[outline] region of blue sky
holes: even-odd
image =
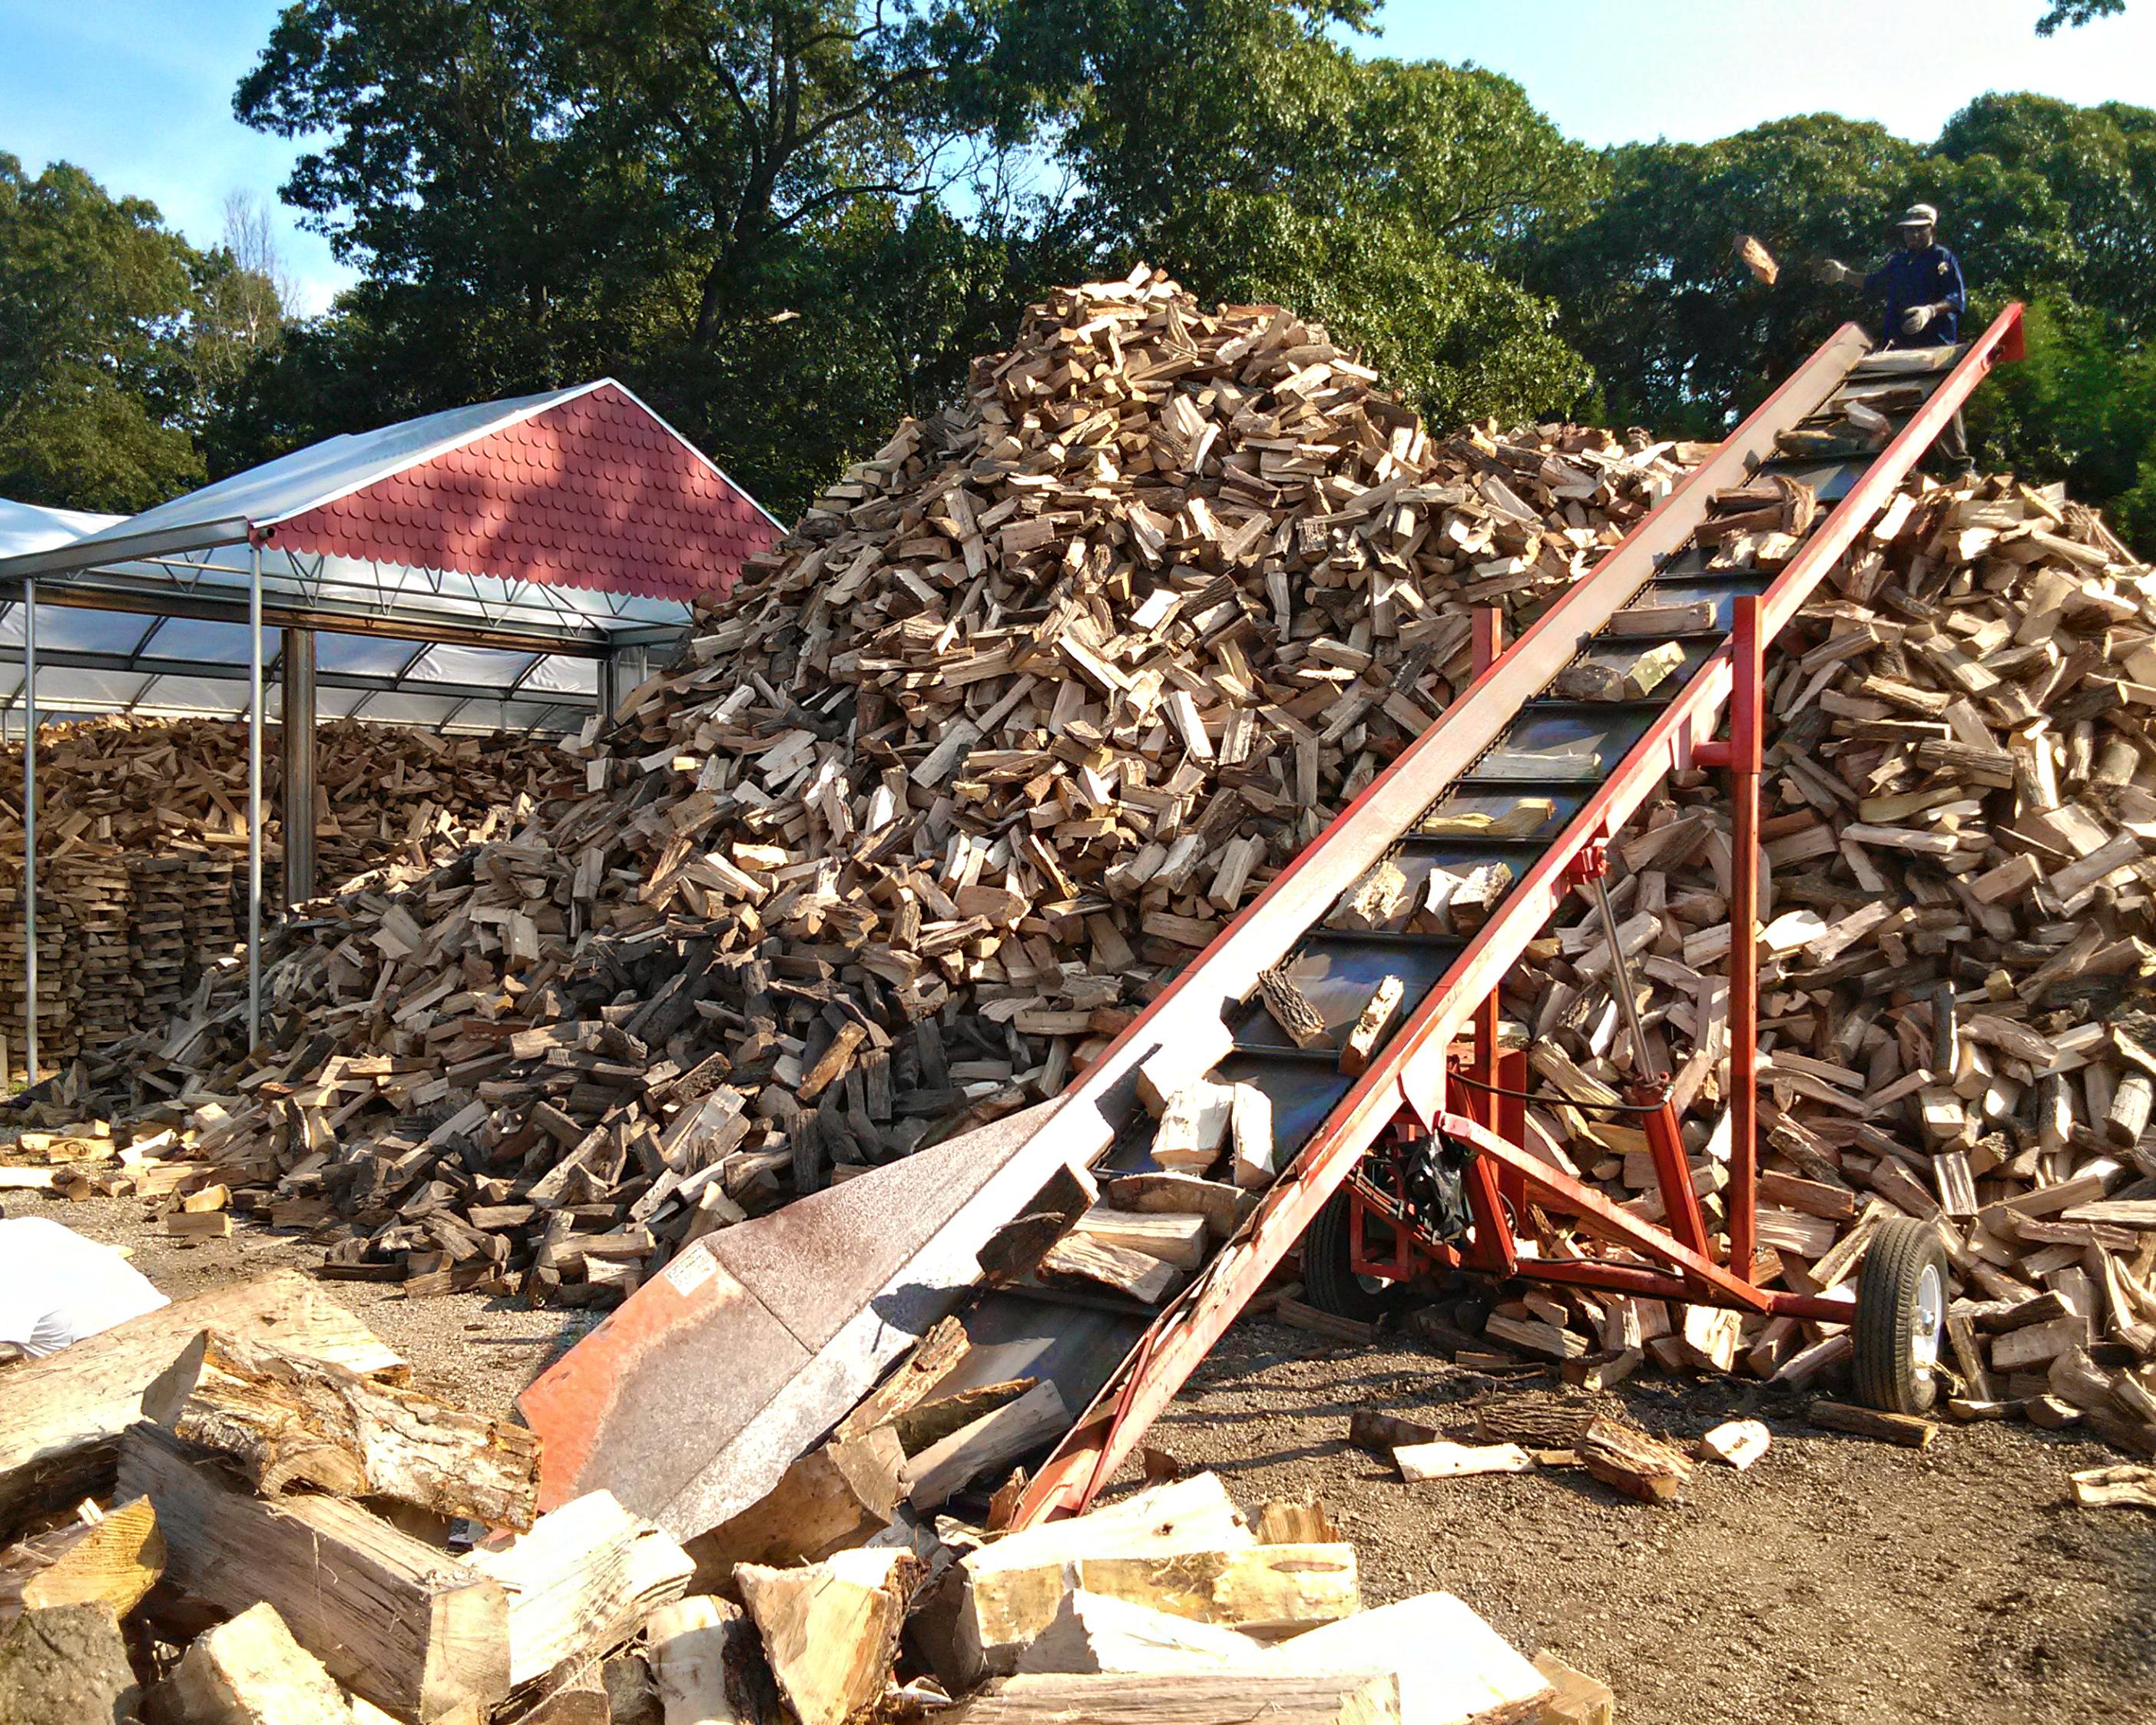
[[[1908,137],[1928,138],[1953,110],[1986,90],[2035,90],[2086,104],[2114,99],[2156,106],[2156,0],[2129,0],[2128,14],[2043,41],[2032,33],[2041,0],[1956,0],[1953,4],[1861,0],[1657,0],[1637,6],[1598,0],[1394,0],[1374,52],[1476,62],[1511,74],[1568,134],[1596,144],[1647,136],[1702,141],[1784,115],[1826,110],[1881,121]],[[265,40],[280,0],[0,0],[0,146],[35,172],[56,157],[76,162],[114,191],[146,197],[194,241],[215,241],[225,197],[237,190],[273,200],[297,146],[243,128],[231,116],[230,93]],[[346,278],[323,242],[279,210],[285,258],[307,306],[318,310]],[[1845,45],[1845,58],[1830,59],[1824,44]]]

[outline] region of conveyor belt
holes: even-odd
[[[2018,354],[2018,306],[1965,349],[1870,355],[1861,331],[1845,326],[1626,540],[1491,665],[1371,789],[1317,839],[1075,1089],[1043,1130],[1102,1173],[1147,1170],[1155,1122],[1136,1101],[1135,1070],[1181,1055],[1183,1076],[1254,1084],[1272,1100],[1276,1137],[1296,1159],[1235,1237],[1157,1320],[1128,1319],[1129,1353],[1108,1371],[1101,1353],[1116,1338],[1098,1330],[1053,1373],[1070,1404],[1089,1409],[1034,1480],[1019,1512],[1022,1522],[1081,1508],[1380,1133],[1403,1111],[1429,1127],[1444,1105],[1445,1060],[1455,1038],[1562,901],[1572,859],[1612,834],[1672,769],[1691,765],[1729,699],[1738,599],[1758,598],[1758,642],[1771,639],[1884,503],[1994,361]],[[1434,868],[1507,863],[1514,884],[1471,940],[1432,935],[1339,932],[1322,926],[1336,900],[1385,857],[1417,884]],[[1691,541],[1714,493],[1778,472],[1812,488],[1820,510],[1799,550],[1774,571],[1727,567]],[[1296,1049],[1252,993],[1257,970],[1276,963],[1319,1009],[1336,1045],[1381,978],[1400,978],[1406,999],[1365,1073],[1342,1075],[1334,1047]],[[1683,667],[1643,698],[1612,702],[1555,699],[1545,691],[1574,662],[1625,654],[1671,638],[1684,649]],[[1059,1319],[1052,1295],[979,1295],[963,1317],[1007,1349],[1052,1332]],[[1714,604],[1712,628],[1671,637],[1613,636],[1608,625],[1616,612],[1702,602]],[[1894,429],[1884,449],[1851,428],[1840,409],[1851,399],[1887,414]],[[1507,838],[1476,837],[1471,816],[1502,826]]]
[[[1735,687],[1757,691],[1757,656],[1871,519],[1994,360],[2019,357],[2019,307],[2010,307],[1975,343],[1907,376],[1852,324],[1837,332],[1583,579],[1559,598],[1280,875],[1057,1101],[698,1240],[525,1392],[519,1405],[546,1443],[542,1507],[599,1486],[685,1538],[750,1508],[943,1314],[957,1311],[972,1344],[967,1382],[1046,1378],[1081,1414],[1035,1475],[1018,1512],[1024,1521],[1080,1510],[1373,1145],[1402,1117],[1431,1130],[1444,1114],[1451,1047],[1565,897],[1573,863],[1606,841],[1671,771],[1720,762],[1756,788],[1756,753],[1714,735]],[[1111,1296],[1032,1287],[982,1291],[978,1255],[1063,1167],[1110,1174],[1150,1168],[1154,1124],[1137,1096],[1140,1068],[1167,1091],[1207,1076],[1249,1081],[1272,1098],[1276,1139],[1296,1157],[1237,1230],[1163,1311]],[[1514,871],[1510,890],[1471,938],[1341,933],[1322,927],[1340,895],[1388,856],[1407,874],[1502,860]],[[1691,542],[1717,493],[1745,485],[1763,470],[1799,478],[1816,491],[1822,516],[1779,573],[1721,570]],[[1610,650],[1609,622],[1620,611],[1712,601],[1712,625],[1679,637],[1684,666],[1643,700],[1610,704],[1553,699],[1547,691],[1568,665]],[[1250,1000],[1262,971],[1281,965],[1317,1004],[1336,1040],[1380,977],[1400,977],[1407,1002],[1362,1076],[1342,1076],[1331,1050],[1296,1050]],[[1883,450],[1838,431],[1848,399],[1885,413],[1900,429]],[[1732,1136],[1749,1144],[1750,1039],[1732,1038]],[[1697,1250],[1662,1253],[1686,1276],[1728,1276]],[[1501,838],[1460,819],[1476,813],[1506,824]],[[1548,805],[1537,822],[1521,815],[1530,798]]]

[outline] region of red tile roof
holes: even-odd
[[[728,592],[746,559],[776,542],[781,531],[736,486],[620,387],[608,382],[535,414],[429,457],[283,521],[270,531],[270,543],[293,550],[688,602]]]

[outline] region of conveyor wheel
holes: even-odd
[[[1383,1279],[1357,1274],[1352,1268],[1350,1251],[1351,1193],[1344,1189],[1335,1193],[1310,1224],[1301,1244],[1302,1280],[1311,1304],[1332,1315],[1358,1322],[1374,1322],[1394,1308],[1398,1290]]]
[[[1882,1223],[1864,1259],[1859,1278],[1856,1317],[1852,1330],[1852,1384],[1859,1401],[1880,1410],[1905,1414],[1919,1414],[1931,1407],[1938,1395],[1938,1363],[1948,1301],[1946,1254],[1935,1230],[1927,1221],[1897,1217]]]

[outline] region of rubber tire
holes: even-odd
[[[1375,1322],[1393,1311],[1398,1302],[1398,1291],[1389,1284],[1374,1291],[1350,1268],[1350,1195],[1346,1189],[1335,1193],[1310,1224],[1301,1243],[1302,1281],[1309,1303],[1327,1314],[1356,1322]]]
[[[1881,1411],[1918,1415],[1932,1408],[1939,1393],[1937,1370],[1919,1370],[1912,1355],[1918,1286],[1928,1266],[1938,1273],[1943,1316],[1946,1299],[1948,1260],[1935,1230],[1928,1221],[1896,1217],[1882,1223],[1865,1256],[1859,1277],[1852,1341],[1851,1373],[1853,1390],[1859,1402]]]

